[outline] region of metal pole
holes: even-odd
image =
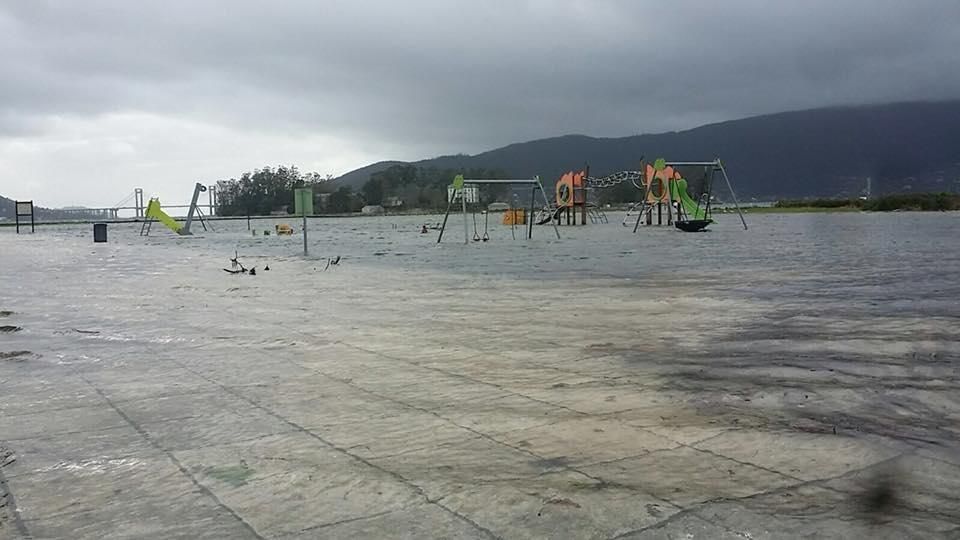
[[[461,197],[461,202],[463,217],[465,240],[465,244],[469,244],[469,234],[467,216],[467,209],[465,185],[460,191]]]
[[[535,206],[536,195],[537,187],[533,185],[531,195],[530,214],[531,218],[528,223],[528,240],[532,238],[533,222],[533,218]]]
[[[305,258],[308,254],[308,245],[307,222],[307,217],[305,209],[302,214],[303,240],[303,251]]]
[[[716,162],[717,166],[719,167],[733,199],[744,228],[744,230],[749,230],[746,222],[734,191],[720,159],[717,157]]]
[[[450,196],[447,207],[437,240],[437,245],[441,242],[445,229],[452,205],[455,198],[455,190]]]
[[[193,218],[198,207],[198,201],[200,193],[207,190],[206,186],[196,182],[195,188],[184,226],[180,230],[180,235],[190,235]]]
[[[581,188],[583,200],[582,199],[581,218],[581,225],[586,225],[586,219],[587,211],[586,207],[587,201],[587,180],[589,177],[589,164],[586,164],[583,178],[582,179]]]
[[[642,218],[644,214],[644,210],[648,210],[648,218],[652,218],[652,207],[648,208],[648,204],[647,202],[652,185],[653,178],[643,179],[641,180],[645,180],[646,188],[642,201],[640,213],[638,215],[633,232],[637,232]],[[640,166],[641,174],[645,174],[646,170],[641,160]],[[656,172],[654,169],[654,177],[656,177]]]
[[[667,225],[673,225],[674,218],[673,217],[674,204],[673,197],[674,180],[672,178],[668,178],[666,184],[668,199],[668,218]],[[675,169],[673,173],[676,173]]]
[[[540,191],[543,196],[545,204],[545,208],[550,206],[550,204],[545,191],[540,180],[540,176],[535,176],[534,179],[536,183],[536,186]],[[556,236],[559,241],[560,238],[559,229],[556,223],[551,219]],[[532,223],[531,225],[531,238],[532,236]],[[532,212],[531,217],[532,219]]]

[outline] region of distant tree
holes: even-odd
[[[264,215],[280,210],[293,211],[293,190],[302,187],[313,187],[315,194],[323,192],[331,176],[324,177],[317,173],[301,173],[296,166],[281,166],[276,168],[267,167],[242,174],[239,179],[222,180],[217,182],[217,192],[218,202],[217,211],[219,215]]]
[[[328,205],[328,210],[332,213],[347,213],[355,211],[356,202],[351,189],[346,186],[342,186],[331,194]]]
[[[367,204],[376,205],[382,204],[384,197],[383,180],[379,178],[371,178],[361,189],[362,193]]]

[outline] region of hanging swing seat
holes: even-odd
[[[712,219],[696,219],[692,220],[676,220],[674,223],[676,228],[685,232],[698,232],[706,230],[707,226],[714,222]]]

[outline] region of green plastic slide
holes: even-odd
[[[155,219],[169,228],[178,234],[180,234],[182,229],[181,225],[162,210],[158,199],[151,199],[148,204],[145,217]]]
[[[692,220],[708,219],[706,215],[706,208],[702,206],[698,206],[697,202],[691,198],[687,192],[687,181],[682,178],[669,183],[673,192],[672,195],[673,200],[680,201],[687,219]]]

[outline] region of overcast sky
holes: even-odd
[[[172,204],[188,202],[194,181],[209,183],[266,165],[295,164],[304,170],[336,175],[384,158],[410,160],[457,152],[474,153],[519,141],[571,133],[611,137],[689,128],[711,122],[791,109],[907,100],[960,98],[960,2],[953,0],[705,0],[621,1],[587,0],[381,1],[147,0],[77,1],[0,0],[0,195],[33,200],[44,206],[115,204],[138,186]]]

